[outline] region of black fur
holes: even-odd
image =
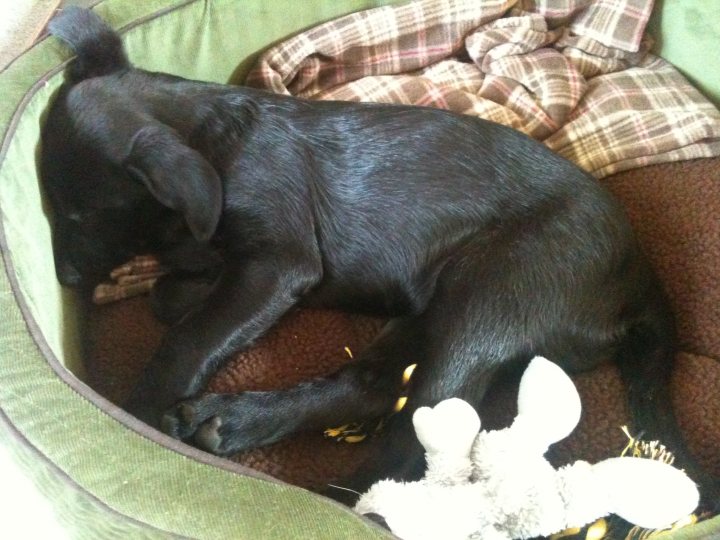
[[[521,366],[535,355],[544,355],[571,372],[590,369],[607,358],[618,362],[631,391],[633,409],[648,437],[660,437],[698,481],[703,479],[684,449],[668,396],[674,337],[672,317],[659,283],[641,253],[621,207],[595,179],[518,131],[486,121],[428,108],[300,100],[240,87],[203,83],[130,68],[115,34],[91,12],[73,8],[54,21],[50,28],[79,53],[68,79],[51,108],[43,131],[42,178],[55,213],[55,250],[59,280],[67,285],[90,286],[132,253],[155,251],[174,272],[159,283],[155,301],[164,319],[174,321],[126,407],[138,417],[172,435],[221,455],[271,443],[299,430],[316,429],[385,414],[394,403],[406,364],[417,363],[407,408],[393,418],[380,462],[354,485],[359,489],[381,476],[410,477],[422,469],[422,453],[409,423],[412,410],[457,395],[477,407],[501,367]],[[232,352],[248,347],[297,305],[325,306],[380,314],[392,320],[355,362],[332,376],[309,381],[287,391],[197,396],[209,377]]]
[[[78,55],[75,61],[67,72],[69,79],[77,81],[91,77],[106,75],[130,67],[120,39],[117,33],[91,11],[75,6],[67,6],[50,21],[48,28],[51,33],[67,42]]]

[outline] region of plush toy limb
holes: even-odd
[[[601,516],[614,513],[631,523],[647,529],[663,529],[692,513],[699,501],[699,493],[696,486],[683,471],[661,462],[642,458],[620,457],[605,460],[593,465],[580,461],[558,470],[558,490],[566,504],[566,527],[581,527]]]
[[[557,472],[557,489],[564,502],[565,508],[565,517],[563,523],[558,523],[558,529],[573,527],[581,527],[594,521],[598,518],[607,515],[611,506],[610,495],[604,482],[598,482],[595,473],[594,466],[584,461],[579,461],[561,468]]]
[[[643,528],[652,529],[660,529],[668,527],[692,513],[699,503],[699,492],[696,485],[683,471],[665,463],[648,459],[629,457],[609,458],[592,466],[594,474],[608,494],[611,505],[606,509],[607,513],[614,513],[626,520]]]
[[[535,357],[528,366],[521,379],[518,397],[518,416],[513,426],[527,438],[526,444],[532,443],[539,452],[544,453],[550,445],[565,438],[573,431],[580,419],[581,409],[580,397],[572,381],[559,366],[542,357]]]
[[[449,485],[468,482],[471,472],[470,450],[480,428],[480,419],[473,407],[461,399],[453,398],[441,402],[433,408],[423,407],[416,410],[413,417],[413,422],[417,436],[426,451],[427,468],[426,480],[432,484]]]
[[[452,398],[440,402],[434,408],[422,407],[416,410],[413,416],[413,422],[418,438],[428,454],[450,453],[456,456],[467,456],[480,429],[480,419],[473,407],[462,399]]]

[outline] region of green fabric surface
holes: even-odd
[[[711,540],[720,538],[720,516],[716,516],[715,518],[701,522],[695,525],[683,528],[673,532],[669,532],[658,536],[658,540]]]
[[[18,435],[6,424],[0,415],[0,440],[11,440],[14,444],[8,445],[15,460],[23,471],[34,483],[39,493],[53,502],[53,510],[58,521],[72,538],[84,540],[123,540],[129,538],[135,540],[167,540],[180,537],[154,529],[146,524],[111,511],[88,492],[67,478],[52,464],[43,460],[26,440],[18,439]]]
[[[720,0],[656,0],[655,10],[649,25],[649,31],[656,40],[654,51],[676,67],[697,87],[720,107]]]
[[[72,359],[67,363],[77,374],[82,375],[76,317],[72,315],[76,310],[73,295],[62,288],[54,277],[54,273],[50,226],[43,205],[36,174],[35,157],[40,137],[40,126],[39,119],[50,97],[62,80],[56,77],[41,87],[36,95],[28,104],[17,125],[18,129],[9,143],[0,174],[0,205],[5,233],[21,292],[28,303],[34,318],[41,328],[46,340],[58,357]]]
[[[303,490],[217,468],[168,449],[136,433],[69,386],[51,368],[40,349],[45,343],[65,364],[81,377],[76,299],[57,285],[54,274],[48,213],[44,207],[36,173],[36,158],[42,114],[63,76],[56,68],[71,55],[54,37],[39,43],[0,74],[0,131],[3,135],[4,158],[0,164],[0,209],[7,248],[0,271],[0,410],[36,451],[30,451],[16,438],[5,437],[33,472],[63,515],[76,526],[73,531],[79,538],[165,538],[172,534],[195,538],[230,539],[332,539],[389,538],[387,534],[355,516],[352,512]],[[265,1],[106,0],[96,10],[116,28],[130,27],[123,36],[131,59],[140,67],[211,81],[238,80],[260,48],[311,25],[354,10],[392,2],[355,0]],[[10,259],[19,290],[12,290],[5,261]],[[39,326],[43,336],[39,345],[31,336],[27,324]],[[20,294],[28,309],[26,322],[14,295]],[[62,473],[73,479],[74,489],[61,479]],[[720,521],[702,527],[720,531]],[[683,539],[695,537],[690,529],[681,532]],[[54,466],[42,462],[37,453],[45,455]],[[93,397],[89,388],[83,394]]]

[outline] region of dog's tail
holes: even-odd
[[[67,71],[69,79],[73,82],[78,82],[85,79],[98,76],[106,75],[129,68],[130,66],[119,35],[109,26],[93,11],[75,6],[68,6],[58,13],[51,21],[48,27],[51,34],[65,41],[78,56]]]
[[[665,300],[658,295],[648,308],[632,322],[619,348],[618,364],[629,395],[629,404],[636,430],[643,430],[633,434],[647,441],[658,440],[676,457],[675,465],[685,470],[700,487],[704,507],[715,507],[720,501],[720,483],[700,467],[689,451],[675,416],[671,394],[671,379],[676,349],[676,341],[674,320]]]

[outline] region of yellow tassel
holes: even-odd
[[[345,345],[344,350],[349,357],[350,359],[354,359],[351,349],[347,346],[346,347]]]
[[[410,365],[405,369],[403,374],[402,381],[403,386],[406,386],[409,382],[414,371],[417,365],[418,364],[413,364],[411,365]]]
[[[602,519],[597,520],[594,524],[590,526],[586,535],[586,540],[600,540],[605,537],[608,529],[607,524],[604,518],[600,518]]]
[[[629,453],[631,457],[645,458],[665,463],[671,465],[674,461],[674,456],[664,445],[660,444],[658,440],[648,442],[637,439],[630,434],[627,426],[622,426],[621,429],[629,439],[628,443],[621,453],[621,457],[625,456]]]
[[[324,433],[326,437],[335,438],[339,436],[347,430],[349,426],[349,424],[348,424],[335,428],[329,428],[324,431]]]
[[[628,443],[619,456],[623,457],[630,451],[634,449],[636,442],[634,438],[630,433],[626,425],[622,425],[621,429],[628,439]]]
[[[408,398],[404,396],[398,399],[395,404],[394,408],[394,412],[396,413],[401,411],[405,406],[407,402]]]

